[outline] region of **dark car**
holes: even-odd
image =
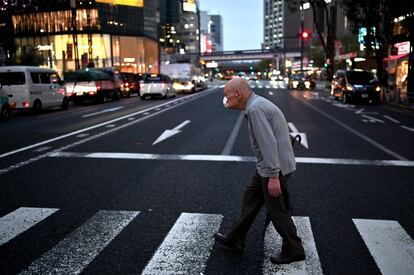
[[[314,89],[316,85],[315,81],[314,81],[308,76],[304,74],[300,73],[292,75],[289,78],[287,88],[290,89],[304,89],[302,90],[309,89]]]
[[[371,72],[365,71],[342,70],[338,70],[335,75],[331,85],[331,95],[337,100],[339,99],[346,103],[353,101],[365,102],[372,103],[378,103],[379,101],[381,88],[374,76]]]
[[[121,85],[121,95],[124,97],[130,97],[131,94],[135,94],[139,95],[140,87],[140,79],[137,74],[131,73],[126,73],[122,72],[120,73]]]

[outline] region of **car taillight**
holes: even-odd
[[[127,82],[123,84],[125,85],[124,86],[128,87],[129,85],[129,83]]]
[[[64,88],[59,88],[61,89],[56,90],[56,93],[60,94],[64,94],[65,92]]]
[[[162,85],[162,88],[165,88],[165,83],[162,83],[161,87]]]
[[[27,108],[30,107],[30,102],[23,102],[23,107]]]
[[[101,90],[101,85],[97,84],[96,87],[96,91]]]

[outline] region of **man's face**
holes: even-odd
[[[240,94],[237,90],[233,90],[232,88],[227,85],[226,85],[224,89],[224,96],[227,100],[227,107],[225,108],[232,109],[236,109],[238,105]]]

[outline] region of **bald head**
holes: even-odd
[[[237,77],[238,78],[234,78],[227,83],[224,88],[224,94],[228,101],[228,107],[226,108],[233,109],[239,109],[243,110],[246,108],[247,102],[249,98],[252,93],[252,91],[248,83],[245,79]]]
[[[232,79],[225,85],[225,89],[230,89],[231,92],[238,91],[241,93],[250,95],[250,94],[252,91],[246,79],[239,77],[237,77]]]

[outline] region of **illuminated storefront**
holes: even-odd
[[[156,8],[151,4],[146,7],[143,0],[96,0],[87,2],[77,1],[77,6],[75,10],[68,5],[59,7],[60,11],[50,7],[44,7],[38,12],[15,14],[12,17],[18,56],[34,48],[44,61],[42,66],[54,68],[61,72],[76,70],[76,63],[81,67],[91,66],[100,67],[118,67],[123,71],[138,73],[148,72],[153,73],[159,72],[158,65],[159,59],[156,27],[153,23],[156,13]],[[82,2],[84,6],[79,6]]]

